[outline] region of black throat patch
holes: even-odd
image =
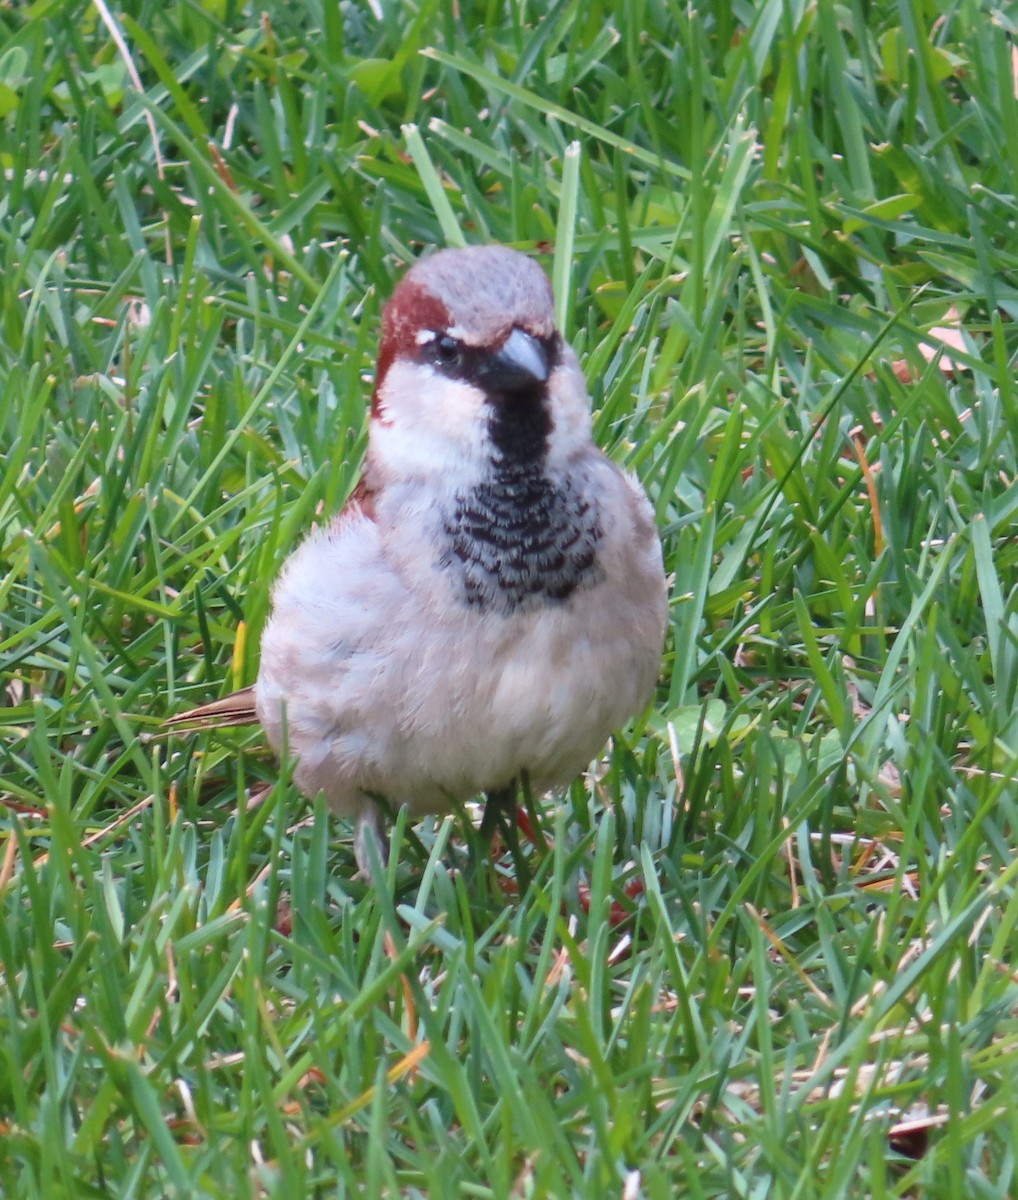
[[[469,606],[509,613],[564,602],[574,591],[593,585],[602,575],[596,556],[602,532],[594,503],[568,478],[553,478],[546,471],[547,441],[552,425],[544,397],[539,393],[529,397],[493,398],[490,430],[494,452],[488,479],[456,497],[444,516],[443,529],[446,539],[440,565],[460,567],[463,602]]]

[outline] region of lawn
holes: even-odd
[[[1018,16],[1012,6],[805,0],[506,3],[179,0],[7,0],[0,12],[0,1193],[13,1197],[261,1197],[985,1198],[1018,1196],[1018,389]],[[466,873],[470,813],[395,828],[385,889],[354,878],[351,829],[298,793],[251,730],[168,737],[164,718],[253,680],[273,575],[319,514],[336,511],[354,486],[363,449],[381,306],[404,267],[429,247],[492,241],[534,253],[553,277],[561,323],[589,376],[598,443],[641,478],[656,508],[671,584],[671,628],[656,701],[569,790],[540,799],[545,845],[529,848],[525,888],[507,855]]]

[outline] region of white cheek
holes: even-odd
[[[552,374],[549,384],[549,399],[553,428],[549,441],[549,461],[564,460],[590,444],[592,428],[589,397],[586,382],[574,352],[568,346],[564,351],[562,360]]]
[[[371,461],[397,477],[455,471],[486,462],[490,453],[487,425],[488,418],[483,394],[471,385],[443,377],[427,365],[397,361],[391,365],[379,394],[380,418],[372,422],[370,434]]]
[[[380,417],[371,423],[369,456],[373,465],[383,470],[389,479],[442,478],[453,484],[469,483],[485,472],[492,455],[489,427],[490,409],[482,391],[472,385],[444,377],[428,365],[401,360],[391,365],[379,394]],[[552,465],[566,461],[590,445],[591,431],[590,403],[585,380],[574,352],[567,347],[549,382],[548,397],[553,426],[548,447],[548,461]]]

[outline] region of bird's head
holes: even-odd
[[[555,327],[552,289],[542,269],[525,255],[498,245],[441,251],[418,261],[402,279],[385,308],[372,412],[369,453],[373,469],[392,479],[439,472],[459,481],[475,478],[502,458],[553,462],[590,443],[590,414],[586,386],[575,355]]]

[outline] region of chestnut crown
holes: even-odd
[[[553,357],[557,341],[552,292],[548,278],[538,264],[520,252],[494,245],[440,251],[416,262],[403,277],[384,309],[376,385],[376,397],[392,361],[398,357],[420,357],[423,347],[431,347],[437,366],[450,366],[457,347],[493,354],[508,346],[512,359],[525,355],[528,369],[540,374],[539,357]]]

